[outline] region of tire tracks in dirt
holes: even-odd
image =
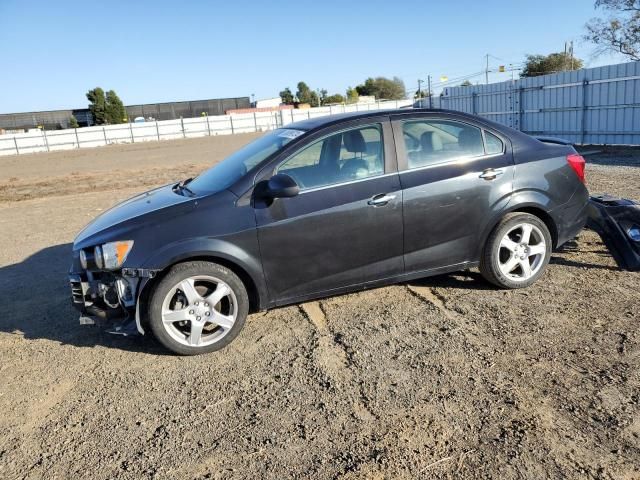
[[[314,327],[314,334],[317,342],[314,347],[313,354],[314,362],[329,380],[332,386],[341,390],[347,391],[350,386],[358,385],[359,398],[355,399],[353,403],[354,412],[357,417],[365,421],[370,421],[378,417],[369,405],[369,401],[360,382],[357,378],[357,366],[354,362],[353,355],[350,348],[341,336],[335,334],[331,329],[326,315],[319,302],[308,302],[299,306],[300,312]]]
[[[466,316],[448,307],[445,302],[446,297],[438,293],[434,287],[430,287],[410,284],[406,286],[407,291],[416,298],[433,306],[451,323],[453,328],[448,329],[450,333],[455,333],[463,335],[466,341],[478,351],[478,353],[484,356],[490,355],[492,351],[503,351],[504,345],[489,332],[482,329],[474,319],[467,318]]]
[[[412,285],[408,285],[407,288],[409,292],[421,300],[429,302],[439,310],[448,320],[455,321],[456,319],[457,313],[447,308],[441,296],[437,295],[434,289],[430,287]]]

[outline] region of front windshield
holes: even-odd
[[[213,193],[227,188],[270,155],[282,148],[298,136],[302,135],[304,131],[284,128],[275,130],[248,144],[225,159],[202,173],[188,184],[188,188],[197,193]]]

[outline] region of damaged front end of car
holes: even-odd
[[[632,200],[607,195],[591,196],[588,207],[588,218],[587,227],[599,234],[611,254],[620,268],[629,271],[640,271],[640,204]]]
[[[145,288],[159,271],[143,267],[149,252],[155,251],[156,243],[155,226],[162,220],[168,218],[180,218],[181,214],[191,208],[190,198],[176,193],[173,185],[166,185],[140,194],[122,202],[99,215],[80,232],[74,240],[69,278],[73,304],[80,312],[80,323],[107,327],[109,332],[125,335],[145,332],[141,320]]]
[[[106,244],[90,249],[79,249],[73,251],[73,261],[69,273],[69,279],[73,306],[80,311],[79,323],[83,325],[95,325],[106,327],[109,333],[125,335],[145,334],[142,325],[139,298],[147,282],[155,276],[157,272],[153,270],[126,268],[120,268],[133,242],[114,242],[114,245]],[[130,243],[127,250],[126,243]]]

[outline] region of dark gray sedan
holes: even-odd
[[[150,330],[163,345],[178,354],[196,354],[218,350],[236,338],[249,312],[478,266],[485,278],[499,288],[525,288],[540,278],[550,258],[551,251],[571,239],[584,227],[589,196],[584,184],[584,159],[569,145],[554,139],[542,141],[485,119],[457,112],[415,109],[345,114],[293,123],[264,135],[192,180],[164,186],[125,201],[97,218],[76,237],[70,274],[73,302],[82,313],[82,322],[119,321],[121,330],[134,321],[140,334]]]

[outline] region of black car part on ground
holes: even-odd
[[[591,197],[588,207],[589,216],[587,226],[599,234],[620,268],[629,271],[640,271],[640,204],[631,200],[605,195]]]

